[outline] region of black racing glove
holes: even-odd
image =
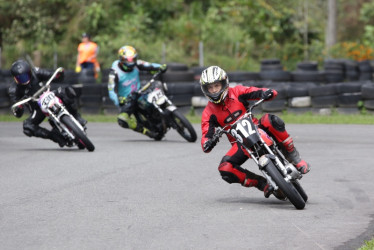
[[[267,100],[271,99],[274,95],[274,93],[272,89],[268,89],[262,93],[262,97],[261,98],[265,100]]]
[[[64,79],[65,74],[65,70],[63,68],[62,71],[56,74],[54,81],[55,82],[62,82]]]
[[[13,111],[13,115],[18,118],[22,117],[23,113],[24,113],[24,109],[22,105],[16,107],[11,111]]]
[[[205,142],[203,146],[203,151],[206,152],[207,152],[213,149],[216,145],[219,140],[219,137],[217,136],[212,136],[214,137],[210,139]]]
[[[129,103],[130,101],[132,102],[136,102],[140,96],[140,94],[136,91],[132,92],[129,96]]]

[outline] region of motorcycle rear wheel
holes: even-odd
[[[196,132],[191,124],[184,115],[179,112],[178,110],[174,110],[171,114],[171,117],[176,127],[177,132],[186,140],[189,142],[194,142],[197,140],[197,136]]]
[[[276,167],[271,161],[265,168],[265,170],[267,173],[282,191],[287,197],[290,202],[294,205],[296,209],[303,209],[305,206],[305,202],[304,200],[292,183],[287,182]]]
[[[79,143],[85,146],[86,149],[91,152],[94,151],[95,147],[91,141],[90,141],[86,135],[73,121],[69,116],[65,115],[61,117],[61,121],[74,135],[78,140],[78,144]]]

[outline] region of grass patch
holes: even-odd
[[[369,241],[365,241],[365,244],[357,250],[373,250],[374,248],[374,237],[373,239]]]
[[[278,115],[287,123],[304,124],[374,124],[374,115],[368,113],[358,114],[342,114],[334,112],[331,112],[331,114],[323,115],[318,114],[314,114],[310,112],[302,114],[290,114],[286,112]]]

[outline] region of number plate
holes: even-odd
[[[56,95],[52,92],[46,92],[41,95],[38,101],[38,105],[42,108],[41,109],[44,113],[48,113],[48,108],[52,106],[57,102],[60,100],[55,96]]]
[[[259,136],[256,132],[255,127],[256,126],[251,119],[247,118],[244,118],[236,124],[234,128],[231,129],[231,135],[239,142],[244,145],[248,147],[252,146],[260,140]]]
[[[165,100],[165,96],[161,89],[156,88],[156,89],[152,91],[152,92],[148,94],[147,101],[151,103],[155,102],[158,105],[160,105],[164,103],[166,99]]]

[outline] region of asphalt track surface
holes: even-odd
[[[88,123],[88,135],[96,146],[94,153],[69,147],[61,149],[51,141],[23,136],[21,123],[0,123],[0,249],[7,249],[255,249],[356,249],[374,235],[374,181],[373,151],[374,125],[287,125],[302,156],[312,164],[312,170],[300,182],[310,197],[304,210],[297,210],[288,202],[279,201],[272,196],[267,200],[256,188],[245,188],[237,184],[228,184],[221,179],[217,170],[218,163],[230,146],[224,138],[210,154],[204,154],[200,147],[200,127],[195,125],[199,136],[197,143],[188,143],[174,131],[170,131],[162,141],[157,142],[131,131],[120,128],[117,124]],[[257,167],[249,160],[243,165],[259,174]]]

